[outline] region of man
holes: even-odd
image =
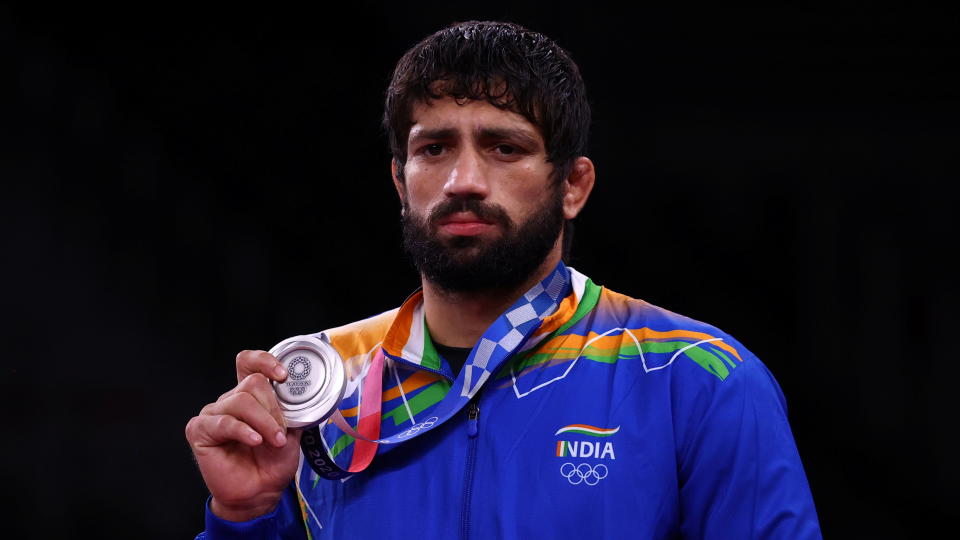
[[[812,499],[786,418],[783,395],[764,365],[732,337],[713,327],[602,288],[561,262],[571,221],[584,206],[595,182],[594,164],[584,155],[590,115],[578,69],[563,50],[546,37],[507,23],[469,22],[445,28],[416,45],[400,60],[387,93],[385,121],[393,154],[392,176],[401,203],[405,246],[422,274],[422,288],[395,310],[319,334],[342,356],[349,382],[339,410],[347,422],[304,432],[286,428],[271,383],[288,377],[274,356],[262,351],[244,351],[237,356],[238,385],[190,421],[185,431],[210,492],[205,537],[306,538],[311,537],[520,538],[816,538],[819,531]]]

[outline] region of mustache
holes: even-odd
[[[427,222],[432,226],[435,227],[438,221],[451,215],[460,212],[470,212],[477,216],[479,219],[500,224],[508,228],[512,227],[513,223],[506,211],[499,205],[485,203],[481,200],[468,198],[457,198],[446,200],[438,204],[435,208],[430,211]]]

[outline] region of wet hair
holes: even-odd
[[[552,177],[557,184],[568,176],[574,160],[586,153],[591,114],[579,69],[567,52],[546,36],[509,22],[488,22],[470,21],[451,25],[422,40],[405,53],[398,63],[386,92],[383,123],[401,182],[407,155],[407,141],[412,123],[413,105],[449,96],[459,101],[484,99],[496,107],[517,112],[539,129],[545,143],[547,159],[554,167]]]

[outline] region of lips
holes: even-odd
[[[439,230],[452,235],[463,236],[473,236],[481,234],[489,230],[495,226],[493,222],[479,217],[475,214],[471,212],[457,212],[437,220],[437,226]]]

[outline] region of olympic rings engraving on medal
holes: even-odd
[[[285,384],[292,396],[303,396],[311,383],[311,380],[306,379],[311,372],[311,363],[309,359],[303,356],[297,356],[291,360],[287,368],[289,374],[289,378]]]
[[[305,356],[298,356],[291,360],[287,368],[289,374],[291,379],[299,381],[305,379],[311,373],[311,363]]]
[[[582,483],[593,486],[597,484],[601,480],[607,477],[609,473],[607,466],[601,463],[593,466],[587,463],[582,463],[578,465],[568,462],[561,465],[560,470],[561,476],[567,479],[571,485],[577,485]]]
[[[436,416],[432,416],[424,421],[420,422],[403,432],[397,435],[397,437],[403,439],[416,435],[420,431],[427,428],[432,427],[440,419]]]

